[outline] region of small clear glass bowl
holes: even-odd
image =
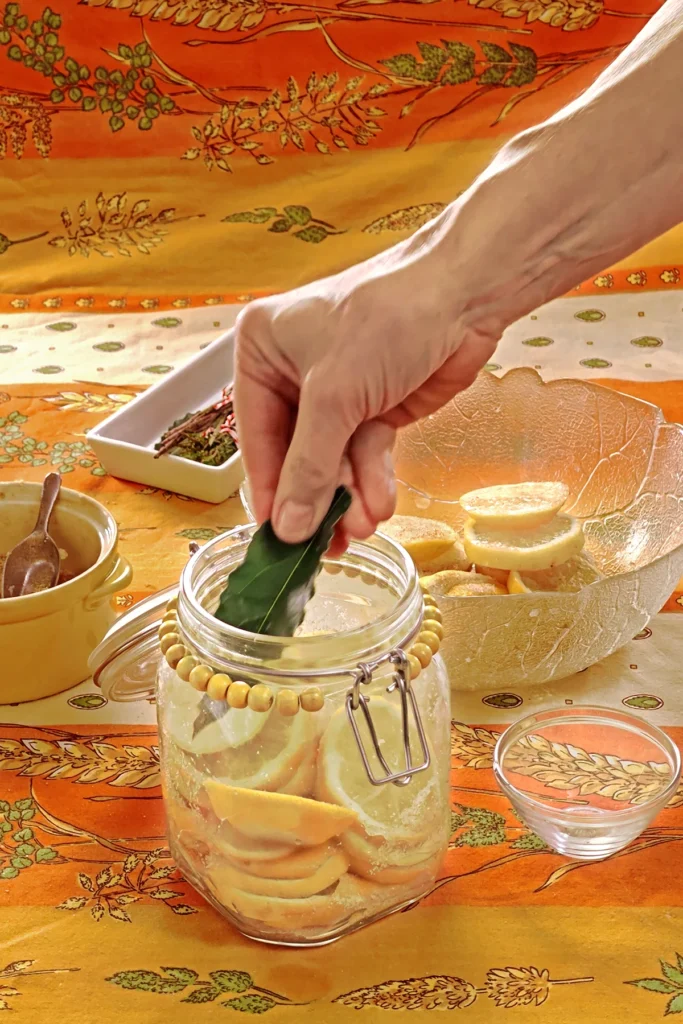
[[[678,747],[663,731],[630,714],[597,706],[573,706],[533,714],[507,729],[496,744],[493,769],[498,784],[513,806],[519,818],[555,851],[578,860],[601,860],[621,850],[645,830],[676,792],[681,771],[681,757]]]

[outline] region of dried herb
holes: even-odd
[[[194,413],[189,413],[177,420],[165,431],[160,440],[155,446],[156,452],[155,458],[170,454],[210,466],[221,466],[238,450],[238,445],[231,388],[227,388],[222,391],[221,399],[211,406]]]
[[[330,508],[316,533],[307,541],[297,544],[286,544],[277,537],[269,520],[263,524],[255,533],[248,547],[243,563],[231,573],[215,614],[223,622],[256,634],[276,636],[293,636],[304,617],[306,604],[313,595],[315,579],[320,570],[322,559],[333,537],[335,526],[350,506],[351,494],[341,486],[336,492]]]

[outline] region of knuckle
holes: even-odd
[[[267,300],[258,300],[251,303],[239,314],[236,324],[237,340],[238,344],[257,338],[265,333],[271,332],[272,316]]]

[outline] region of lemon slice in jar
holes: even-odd
[[[348,830],[342,838],[342,845],[349,859],[350,869],[359,876],[382,885],[404,885],[412,882],[422,874],[427,875],[433,872],[443,854],[443,850],[435,851],[431,843],[407,846],[387,843],[373,843],[353,830]]]
[[[462,495],[458,501],[467,515],[478,522],[497,529],[529,528],[549,523],[567,501],[569,494],[569,489],[563,482],[527,482],[516,484],[494,486],[475,490]]]
[[[229,748],[204,760],[204,768],[215,778],[230,785],[248,790],[264,790],[276,792],[293,783],[303,762],[314,756],[320,727],[315,714],[301,712],[292,719],[281,715],[277,711],[268,715],[268,722],[250,742],[233,749]],[[245,713],[246,709],[237,711],[238,715]]]
[[[256,865],[262,865],[265,873],[269,874],[271,863],[286,861],[297,852],[297,847],[291,844],[275,843],[266,843],[261,840],[255,840],[241,833],[226,821],[222,821],[217,829],[212,818],[213,823],[208,826],[207,831],[211,831],[212,845],[217,853],[235,862],[240,866],[254,874],[260,873]]]
[[[544,570],[563,563],[580,552],[584,544],[584,536],[581,522],[567,515],[558,515],[548,524],[527,530],[498,530],[470,519],[464,526],[464,545],[469,557],[476,563],[488,565],[494,568],[520,571],[529,570]]]
[[[348,861],[342,852],[335,852],[310,874],[302,877],[287,878],[258,876],[245,872],[226,863],[215,865],[209,871],[211,879],[216,888],[222,891],[233,889],[268,897],[283,899],[294,899],[312,897],[322,892],[338,881],[348,868]]]
[[[231,709],[219,720],[201,730],[196,739],[174,751],[172,744],[168,745],[167,762],[178,765],[175,772],[181,793],[186,790],[192,793],[201,788],[206,777],[217,778],[227,784],[252,789],[276,791],[292,785],[298,791],[311,781],[306,773],[299,774],[300,767],[315,756],[320,726],[317,716],[302,711],[293,718],[282,716],[276,710],[260,714],[249,709]],[[241,716],[256,715],[264,720],[260,728],[248,741],[233,745],[223,739],[224,733],[216,728],[227,719],[234,717],[237,728]],[[232,740],[235,734],[230,732],[227,740]],[[189,757],[181,751],[187,751],[195,756]],[[202,738],[204,733],[210,731],[210,735]],[[192,729],[193,716],[188,727]]]
[[[227,857],[228,861],[250,875],[270,879],[296,879],[307,878],[316,873],[339,850],[332,842],[313,846],[283,847],[285,854],[275,858],[235,856],[229,852],[226,844],[222,842],[216,848],[216,853]],[[277,845],[267,846],[260,842],[243,837],[240,841],[242,848],[246,842],[258,847],[259,854],[262,849],[271,850],[277,849]],[[226,825],[222,823],[221,834]]]
[[[212,887],[221,903],[241,916],[287,933],[293,933],[306,928],[332,927],[343,923],[354,914],[369,916],[402,895],[401,891],[393,892],[345,873],[330,891],[303,899],[287,899],[244,892],[230,886],[219,888],[214,883]],[[379,895],[382,901],[374,911],[373,906]]]
[[[356,814],[360,825],[369,838],[378,837],[388,840],[416,844],[423,841],[432,829],[434,811],[439,805],[437,783],[434,773],[428,770],[415,774],[407,786],[396,786],[389,783],[377,786],[370,783],[349,725],[346,708],[342,707],[334,713],[322,737],[319,754],[319,771],[316,790],[321,798],[347,808]],[[371,697],[369,707],[384,757],[393,774],[405,767],[401,707],[381,697]],[[384,771],[377,761],[369,731],[363,717],[358,715],[357,722],[366,751],[376,774],[383,775]],[[415,728],[411,723],[411,747],[416,757],[421,748]]]
[[[357,815],[355,810],[329,803],[281,793],[267,792],[227,785],[215,780],[207,780],[204,785],[214,812],[219,819],[226,821],[246,836],[257,840],[313,846],[325,843],[357,822]]]
[[[175,690],[172,701],[168,702],[166,713],[167,719],[167,731],[178,746],[189,753],[201,756],[239,747],[252,741],[267,724],[273,710],[263,713],[253,711],[249,708],[241,709],[228,708],[225,713],[220,714],[224,707],[217,704],[220,716],[194,734],[194,724],[200,712],[200,702],[204,696],[183,682]]]

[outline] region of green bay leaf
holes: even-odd
[[[277,537],[269,520],[254,533],[242,564],[230,574],[227,585],[221,596],[216,617],[227,624],[258,634],[284,637],[293,635],[303,619],[306,605],[313,593],[315,579],[319,571],[321,560],[333,537],[335,526],[350,506],[351,496],[345,488],[338,488],[327,514],[315,534],[307,541],[297,544],[286,544]]]

